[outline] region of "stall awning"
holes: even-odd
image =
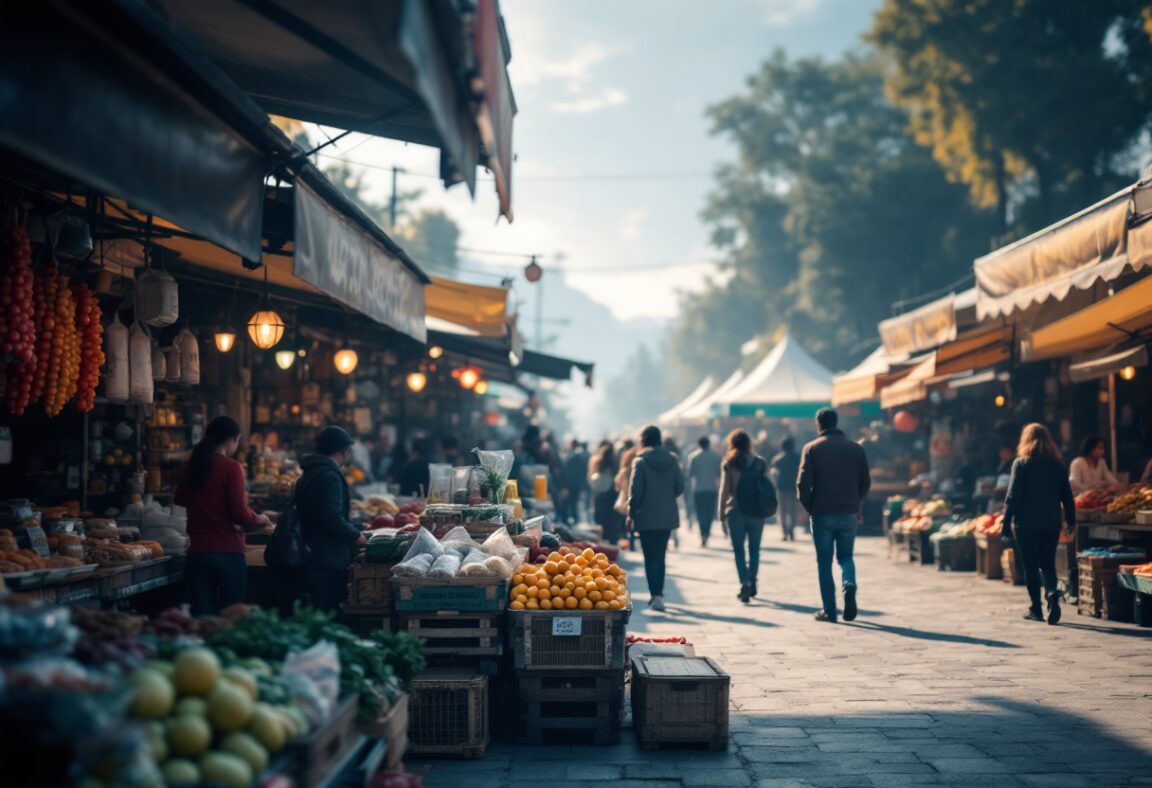
[[[744,374],[741,369],[737,369],[711,393],[695,404],[680,413],[677,420],[681,423],[697,423],[708,420],[711,416],[713,405],[739,385],[744,378]]]
[[[1077,383],[1102,378],[1117,372],[1126,367],[1142,367],[1148,364],[1149,356],[1147,346],[1142,345],[1130,349],[1076,363],[1069,366],[1069,377],[1072,382]]]
[[[831,396],[831,402],[834,407],[857,402],[862,402],[876,399],[883,377],[892,369],[892,361],[881,345],[854,368],[833,378]]]
[[[512,221],[512,129],[516,107],[506,67],[509,57],[505,29],[495,0],[478,0],[473,31],[473,41],[480,72],[473,79],[473,88],[480,98],[477,120],[481,138],[487,153],[486,164],[493,174],[497,190],[501,214]]]
[[[657,417],[656,424],[674,424],[681,413],[692,407],[710,394],[715,389],[715,382],[713,376],[708,376],[683,400]]]
[[[961,294],[952,294],[936,300],[905,314],[882,321],[878,329],[885,353],[890,357],[900,357],[925,351],[955,339],[958,331],[957,312],[966,307],[970,309],[975,302],[976,294],[974,288]]]
[[[431,284],[425,289],[425,302],[428,317],[435,318],[469,329],[479,335],[493,337],[504,337],[507,329],[506,307],[508,291],[503,288],[474,285],[439,277],[432,277]]]
[[[927,395],[927,385],[929,380],[936,376],[936,359],[935,354],[931,354],[915,366],[905,375],[898,380],[883,388],[880,392],[880,401],[883,408],[891,408],[923,400]]]
[[[9,4],[0,31],[0,149],[6,149],[83,187],[122,198],[139,211],[160,215],[240,256],[259,259],[265,175],[271,171],[273,154],[290,146],[246,96],[193,51],[141,2],[71,3],[46,1]]]
[[[529,350],[524,350],[522,359],[516,370],[522,373],[558,380],[571,380],[573,372],[577,370],[583,374],[585,385],[591,389],[593,383],[594,363],[582,362]]]
[[[1133,194],[1147,186],[1129,187],[1085,210],[1017,242],[976,260],[974,265],[978,294],[977,312],[981,319],[1007,315],[1050,299],[1063,299],[1074,289],[1086,289],[1101,281],[1113,281],[1129,268],[1136,270],[1152,263],[1152,255],[1130,254],[1128,225],[1133,213]]]
[[[1105,348],[1136,335],[1148,335],[1152,330],[1152,275],[1105,299],[1062,319],[1036,330],[1021,343],[1022,358],[1029,361],[1067,356],[1097,348]]]
[[[1012,351],[1013,328],[1004,326],[995,326],[971,330],[959,335],[956,340],[939,347],[935,353],[936,375],[947,376],[992,366],[1006,362],[1011,359]]]
[[[808,354],[796,341],[786,334],[764,358],[737,386],[714,400],[713,413],[720,416],[752,416],[772,418],[800,417],[804,415],[813,415],[818,407],[829,405],[833,374]]]

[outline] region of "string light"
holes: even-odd
[[[472,390],[476,394],[482,396],[488,392],[489,388],[489,384],[487,380],[480,379],[474,386]]]
[[[480,373],[475,369],[470,366],[460,371],[459,381],[461,386],[467,390],[472,390],[480,381]]]
[[[442,347],[435,345],[429,347],[428,354],[430,358],[435,359],[439,359],[443,355],[444,351]]]

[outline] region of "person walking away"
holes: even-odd
[[[791,492],[799,473],[800,457],[795,450],[795,440],[790,436],[781,441],[780,450],[772,459],[771,465],[777,489],[781,491],[778,515],[784,541],[795,541],[795,530],[798,500]]]
[[[619,470],[615,480],[615,485],[617,492],[617,497],[614,508],[623,520],[628,538],[628,547],[634,549],[637,541],[631,520],[628,516],[628,503],[631,487],[632,467],[635,460],[640,455],[641,447],[636,446],[632,441],[625,441],[620,452]]]
[[[855,537],[862,503],[872,484],[867,459],[862,447],[849,439],[838,427],[838,415],[833,409],[821,409],[816,416],[819,436],[803,448],[797,483],[798,499],[809,517],[816,553],[822,608],[815,616],[818,621],[835,623],[837,619],[837,602],[832,569],[833,557],[840,564],[844,599],[844,620],[851,621],[857,617],[857,579],[853,554]]]
[[[1115,492],[1121,490],[1123,486],[1110,470],[1104,458],[1106,451],[1106,443],[1102,437],[1094,435],[1085,438],[1079,456],[1072,460],[1069,468],[1071,488],[1074,494],[1078,495],[1084,492],[1096,490],[1107,492]]]
[[[566,513],[568,521],[576,523],[581,522],[584,508],[583,503],[587,495],[590,459],[586,445],[577,439],[573,439],[570,444],[570,453],[563,465],[563,477],[568,493],[566,505]]]
[[[710,449],[710,437],[704,436],[698,440],[698,448],[689,454],[686,480],[700,530],[701,546],[706,548],[714,519],[717,515],[721,472],[721,457]]]
[[[615,477],[618,471],[617,458],[611,441],[602,441],[595,455],[589,463],[589,480],[593,501],[593,521],[603,529],[603,539],[606,544],[616,545],[622,537],[622,516],[615,511],[617,493],[615,487]]]
[[[1058,447],[1043,424],[1033,423],[1026,426],[1022,432],[1015,460],[1012,467],[1005,505],[1002,537],[1014,540],[1024,571],[1026,585],[1031,605],[1024,619],[1038,621],[1044,620],[1041,604],[1040,590],[1042,581],[1047,602],[1047,620],[1050,625],[1056,625],[1061,617],[1060,599],[1055,564],[1055,555],[1063,522],[1069,534],[1075,528],[1075,506],[1072,487]]]
[[[751,437],[744,430],[733,430],[726,439],[726,452],[723,459],[719,508],[718,514],[731,539],[740,587],[738,598],[745,604],[758,595],[757,585],[761,543],[765,520],[775,510],[776,505],[762,509],[757,499],[757,485],[763,483],[767,485],[773,500],[776,496],[767,477],[769,469],[767,461],[753,452]]]
[[[303,475],[298,481],[295,494],[303,538],[309,549],[309,556],[302,572],[302,589],[306,601],[317,609],[335,613],[346,599],[349,569],[358,547],[367,543],[359,528],[350,521],[350,493],[341,468],[349,462],[353,438],[340,427],[330,426],[320,431],[315,441],[315,453],[302,461]]]
[[[192,616],[209,616],[244,600],[247,574],[245,528],[254,529],[270,526],[270,520],[265,515],[257,514],[249,507],[243,466],[232,458],[239,446],[241,431],[239,423],[230,417],[220,416],[207,424],[204,437],[194,448],[188,462],[180,472],[173,503],[186,507],[189,544],[185,571]]]
[[[684,492],[684,478],[677,458],[663,448],[661,432],[657,426],[647,426],[641,435],[642,452],[633,463],[629,489],[628,512],[634,530],[639,534],[650,596],[649,606],[658,611],[665,610],[663,598],[664,592],[667,547],[672,534],[679,526],[679,512],[677,500]]]

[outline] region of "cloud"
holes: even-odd
[[[623,89],[607,87],[600,90],[598,94],[573,98],[569,100],[552,102],[549,106],[555,112],[561,114],[588,114],[627,103],[628,98]]]
[[[826,0],[762,0],[765,10],[765,19],[768,24],[775,27],[790,27],[805,17],[810,15]]]

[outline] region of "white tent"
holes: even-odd
[[[683,400],[675,406],[662,414],[656,419],[656,423],[662,425],[675,423],[678,417],[682,412],[695,405],[715,390],[715,382],[713,376],[708,376]]]
[[[800,418],[813,416],[818,407],[830,404],[833,374],[813,358],[786,334],[772,351],[738,385],[713,400],[712,415],[733,417],[740,416],[752,416],[764,418]]]
[[[677,423],[700,423],[708,420],[712,414],[712,406],[718,397],[722,396],[739,384],[744,377],[744,373],[738,369],[710,394],[704,397],[695,404],[680,412],[677,417]]]

